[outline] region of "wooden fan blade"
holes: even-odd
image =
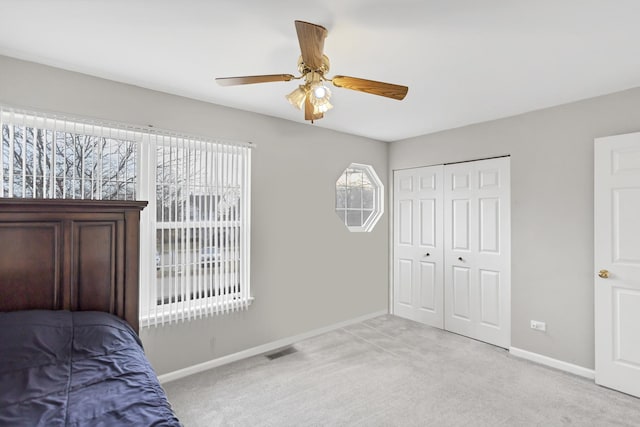
[[[324,40],[327,35],[327,30],[322,26],[302,21],[295,20],[295,24],[302,56],[304,64],[308,66],[313,71],[320,69],[323,64],[322,60],[324,44]]]
[[[237,77],[229,77],[217,78],[215,79],[218,84],[222,86],[228,86],[248,84],[263,83],[281,81],[288,81],[292,80],[295,76],[288,74],[276,74],[272,75],[245,76]]]
[[[345,76],[336,76],[331,80],[335,86],[368,93],[395,99],[398,100],[403,100],[408,92],[408,87],[404,86],[381,82]]]
[[[315,120],[317,120],[323,118],[323,113],[315,114],[314,116],[313,111],[313,105],[310,101],[309,97],[308,95],[305,99],[305,120],[309,120],[313,122]]]

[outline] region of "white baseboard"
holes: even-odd
[[[172,381],[230,363],[284,347],[309,338],[319,335],[353,324],[383,315],[388,314],[388,310],[382,310],[317,329],[293,336],[285,338],[251,348],[235,353],[194,365],[158,376],[160,383],[166,383]]]
[[[595,379],[595,371],[591,369],[586,368],[536,353],[531,352],[510,346],[509,350],[512,355],[531,361],[557,369],[590,379]]]

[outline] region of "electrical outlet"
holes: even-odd
[[[544,322],[533,320],[531,320],[530,325],[531,329],[537,330],[540,331],[546,331],[546,323]]]

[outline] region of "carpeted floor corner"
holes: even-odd
[[[272,360],[264,356],[258,356],[165,384],[164,388],[178,416],[186,427],[254,426],[438,426],[598,426],[640,426],[640,399],[597,386],[592,381],[513,357],[506,350],[390,315],[385,315],[294,344],[295,350]]]

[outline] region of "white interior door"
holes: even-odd
[[[404,170],[394,171],[394,308],[394,314],[439,328],[443,328],[443,223],[442,218],[443,204],[443,166],[436,166]]]
[[[445,329],[486,342],[506,348],[510,346],[510,180],[509,157],[446,165],[444,171],[445,200],[444,205],[444,244],[445,250],[444,271]]]
[[[594,196],[595,250],[594,258],[595,266],[595,377],[596,383],[640,397],[640,133],[595,139],[595,192]]]

